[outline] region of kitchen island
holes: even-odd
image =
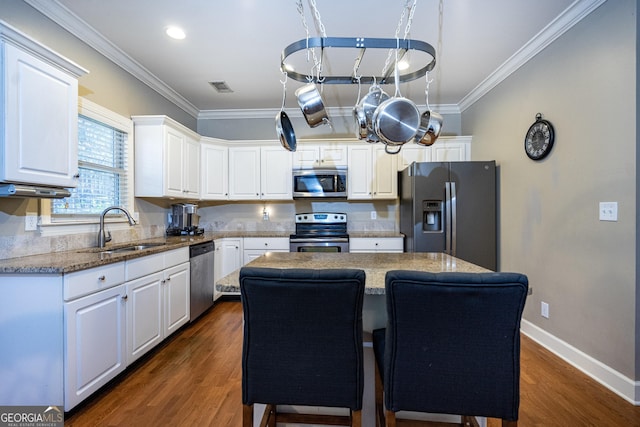
[[[374,390],[374,359],[370,331],[386,326],[385,276],[387,272],[393,270],[410,270],[430,272],[457,272],[480,273],[491,271],[482,267],[443,253],[353,253],[287,252],[268,252],[246,265],[252,267],[292,269],[290,268],[332,269],[357,268],[365,271],[365,295],[363,301],[364,359],[364,394],[362,414],[363,425],[375,425]],[[216,286],[217,291],[240,292],[239,269],[217,281]],[[401,411],[401,417],[446,422],[460,422],[460,416],[409,413]],[[256,413],[260,414],[264,409],[264,405],[256,405]],[[486,419],[477,417],[481,426],[486,426]],[[317,408],[318,412],[327,413],[325,408]],[[296,412],[296,407],[288,407],[292,410]],[[338,413],[346,415],[346,411]]]
[[[363,330],[370,332],[376,328],[384,327],[386,323],[385,292],[385,278],[387,271],[396,270],[409,270],[431,272],[467,272],[472,273],[491,272],[484,268],[452,256],[442,253],[348,253],[294,252],[268,252],[246,265],[252,267],[292,269],[293,268],[336,269],[355,268],[364,270],[366,276],[365,289],[365,296],[363,306]],[[226,292],[240,292],[239,269],[220,279],[216,284],[216,290]]]

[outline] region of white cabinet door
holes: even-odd
[[[344,144],[339,145],[335,144],[323,144],[319,146],[320,152],[319,156],[320,160],[320,166],[332,168],[333,167],[348,166],[348,150]]]
[[[187,136],[184,144],[183,182],[184,180],[183,188],[184,196],[190,198],[199,198],[200,190],[200,150],[199,141]]]
[[[167,337],[189,321],[190,315],[190,270],[189,263],[186,263],[164,270],[164,289],[163,293],[164,297],[164,325],[165,337]]]
[[[164,337],[162,317],[163,299],[162,294],[163,272],[159,272],[126,283],[127,307],[127,365],[131,363],[160,343]]]
[[[471,153],[470,155],[471,147],[470,145],[471,141],[471,137],[467,136],[459,136],[461,137],[440,138],[430,147],[432,151],[432,161],[442,162],[445,161],[467,161],[471,160]]]
[[[232,200],[256,200],[260,198],[260,181],[261,177],[260,170],[260,147],[252,146],[243,146],[241,147],[229,147],[229,198]]]
[[[348,153],[347,148],[344,144],[324,143],[302,143],[297,145],[296,151],[293,154],[293,167],[298,168],[313,168],[324,167],[331,168],[344,166],[348,165]]]
[[[384,146],[377,145],[372,147],[372,159],[373,163],[372,167],[373,175],[372,173],[373,199],[393,199],[397,198],[397,162],[396,155],[391,155],[385,152]]]
[[[218,143],[212,142],[210,138],[202,138],[201,143],[201,199],[206,200],[225,200],[229,199],[228,188],[228,148]]]
[[[200,177],[200,157],[199,136],[194,132],[171,119],[165,116],[131,116],[134,122],[135,144],[135,197],[169,197],[181,199],[194,199],[199,198]]]
[[[348,149],[349,167],[347,188],[348,198],[352,200],[359,199],[372,199],[372,172],[371,149],[369,145],[362,144],[360,145],[349,145]]]
[[[261,199],[266,200],[292,200],[292,153],[284,149],[280,146],[270,146],[266,147],[261,147]]]
[[[358,145],[350,145],[348,148],[349,164],[348,185],[348,199],[354,200],[359,199],[395,199],[397,196],[397,162],[395,155],[387,154],[382,145],[374,146],[363,144]]]
[[[3,115],[4,123],[0,130],[0,138],[4,153],[0,162],[0,181],[5,181],[67,187],[76,187],[78,170],[77,144],[78,112],[78,90],[77,77],[49,64],[25,51],[7,42],[0,42],[0,64],[2,75],[0,86],[0,93],[5,92],[0,101],[0,115]]]
[[[214,272],[215,282],[236,270],[242,266],[243,256],[243,244],[242,239],[225,239],[214,240],[215,249],[214,266]],[[214,286],[214,300],[227,293],[217,291]],[[232,293],[236,295],[239,293]]]
[[[185,162],[185,155],[184,148],[186,141],[186,137],[181,133],[165,125],[165,141],[166,153],[165,174],[166,180],[165,191],[165,195],[182,198],[183,194],[184,185],[183,178],[183,166]],[[144,154],[139,152],[136,156]]]
[[[124,370],[126,366],[126,330],[125,285],[121,285],[68,302],[64,304],[64,314],[66,329],[65,376],[65,411],[69,410]]]
[[[411,163],[416,162],[430,162],[432,153],[431,147],[422,146],[417,144],[411,143],[413,144],[405,144],[402,148],[400,152],[397,156],[397,168],[399,172],[407,168]]]

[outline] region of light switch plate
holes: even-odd
[[[599,202],[599,221],[618,221],[618,202]]]

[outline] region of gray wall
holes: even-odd
[[[636,1],[618,0],[607,2],[484,97],[462,113],[463,134],[473,135],[472,159],[496,159],[500,167],[500,270],[522,272],[528,275],[534,291],[527,301],[524,318],[630,378],[635,378],[636,368],[637,209],[636,160]],[[554,124],[557,142],[548,158],[539,162],[530,161],[523,150],[524,135],[539,111]],[[598,204],[602,201],[618,201],[618,222],[602,222],[598,220]],[[550,303],[550,318],[546,319],[540,316],[540,301]]]

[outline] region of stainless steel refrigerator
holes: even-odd
[[[496,168],[495,161],[484,161],[480,162],[435,162],[413,163],[399,174],[400,216],[400,232],[405,235],[405,252],[443,252],[495,271],[497,267],[496,204]]]

